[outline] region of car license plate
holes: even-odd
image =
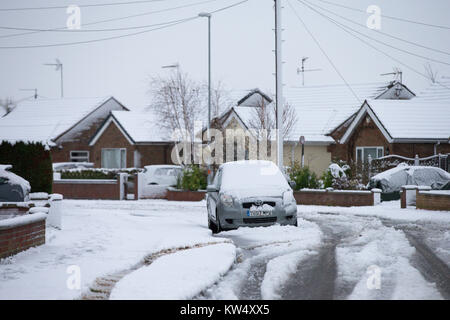
[[[251,217],[262,216],[269,216],[271,215],[271,211],[260,210],[256,209],[257,210],[247,210],[247,216]]]

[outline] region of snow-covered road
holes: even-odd
[[[413,209],[400,210],[398,202],[386,203],[376,207],[350,208],[299,206],[299,227],[243,228],[213,236],[207,228],[205,202],[193,203],[179,203],[156,200],[142,201],[69,201],[64,200],[63,230],[49,230],[45,245],[0,261],[0,299],[197,299],[450,299],[450,213],[421,211]]]

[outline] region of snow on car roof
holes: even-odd
[[[31,190],[31,187],[28,181],[17,175],[9,171],[7,171],[13,167],[10,165],[0,165],[0,176],[1,178],[5,178],[7,179],[7,183],[13,185],[17,185],[21,186],[22,189],[25,195],[26,194]]]
[[[32,100],[26,100],[20,103],[7,115],[0,119],[0,137],[4,140],[12,142],[23,141],[46,143],[55,138],[69,129],[106,101],[109,97],[98,97],[94,98],[75,98],[53,99],[40,98]]]

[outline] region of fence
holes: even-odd
[[[356,179],[360,180],[363,184],[367,184],[371,177],[375,176],[377,174],[396,167],[401,163],[405,163],[409,165],[438,167],[450,173],[450,154],[439,154],[427,157],[419,158],[417,154],[415,158],[410,158],[397,155],[390,155],[374,159],[369,156],[368,161],[355,163],[350,166],[354,172],[353,174]]]

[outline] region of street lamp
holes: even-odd
[[[208,112],[207,129],[208,143],[210,139],[210,132],[211,116],[211,82],[211,18],[213,16],[209,13],[203,12],[198,14],[198,16],[204,18],[208,18]],[[209,164],[208,167],[208,183],[210,183],[212,179],[212,174],[211,169]]]
[[[62,99],[64,95],[63,90],[63,65],[60,60],[56,58],[56,63],[50,64],[45,64],[43,65],[49,66],[53,66],[57,67],[55,69],[56,71],[60,71],[61,83],[61,97]]]

